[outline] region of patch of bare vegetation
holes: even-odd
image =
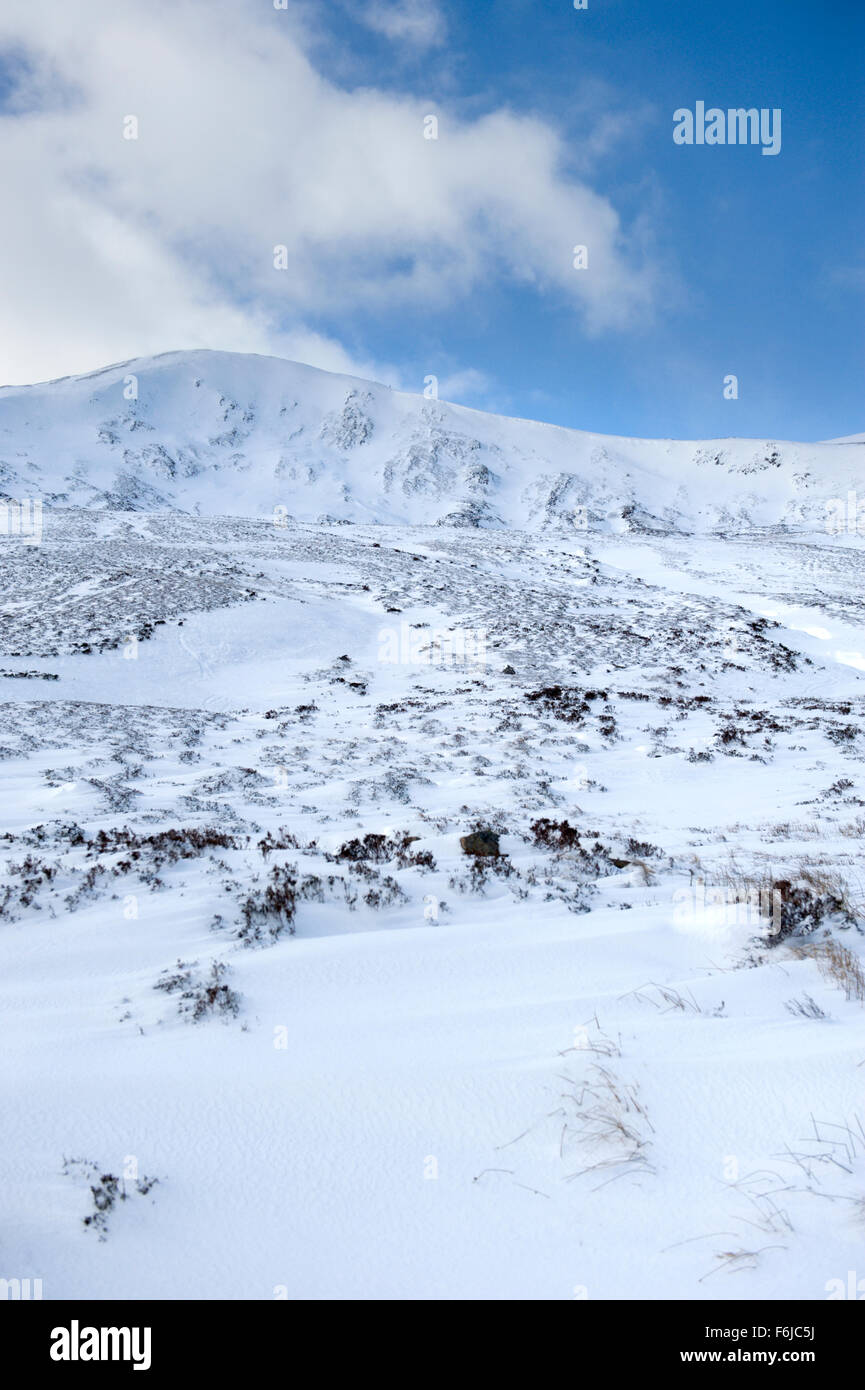
[[[175,967],[162,971],[153,988],[175,998],[178,1014],[187,1020],[196,1023],[212,1017],[237,1017],[240,1005],[240,996],[225,982],[230,968],[226,963],[213,959],[208,970],[200,969],[197,961],[188,963],[178,959]]]

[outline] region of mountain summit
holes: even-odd
[[[250,516],[285,515],[300,520],[495,528],[670,532],[737,530],[779,525],[823,529],[830,506],[857,486],[865,463],[863,440],[816,443],[739,439],[692,441],[620,438],[494,415],[269,356],[198,350],[165,353],[38,385],[0,387],[0,489],[7,497],[39,497],[49,506]]]

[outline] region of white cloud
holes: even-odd
[[[81,370],[147,352],[201,346],[296,355],[393,380],[393,369],[362,363],[314,326],[320,317],[357,324],[382,309],[448,307],[476,288],[517,281],[574,304],[589,331],[625,327],[652,305],[656,290],[654,270],[641,264],[609,200],[564,173],[568,152],[554,128],[540,120],[503,109],[470,122],[439,108],[439,140],[423,139],[423,118],[434,109],[426,98],[365,88],[347,93],[315,70],[292,14],[226,0],[89,0],[85,9],[37,0],[3,0],[0,41],[29,56],[28,89],[0,121],[4,214],[0,222],[0,294],[4,323],[0,381],[26,381]],[[573,270],[571,249],[578,242],[590,246],[590,271]],[[125,116],[138,117],[139,139],[123,139]],[[287,247],[288,270],[273,269],[275,245]]]
[[[471,367],[450,374],[439,381],[438,390],[439,398],[450,402],[463,403],[467,401],[474,404],[480,399],[486,397],[495,386],[489,375],[481,370]]]
[[[421,48],[443,43],[446,33],[446,23],[443,15],[433,0],[370,0],[358,16],[368,27],[392,40],[404,40]]]

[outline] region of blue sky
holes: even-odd
[[[584,12],[567,0],[349,0],[289,1],[285,11],[259,0],[155,0],[151,7],[94,0],[68,17],[44,0],[8,0],[0,24],[0,122],[12,216],[0,235],[1,283],[8,337],[0,361],[3,380],[27,380],[81,370],[140,353],[199,346],[275,352],[337,369],[356,369],[416,390],[434,373],[444,395],[471,405],[625,435],[823,438],[864,429],[865,7],[853,0],[670,5],[644,0],[590,0]],[[673,143],[673,111],[705,105],[782,109],[782,151],[774,158],[753,146],[679,146]],[[121,141],[118,124],[128,111],[140,115],[140,138]],[[574,270],[570,251],[579,241],[589,245],[589,268]],[[439,118],[438,140],[422,140],[424,114]],[[274,272],[272,247],[286,245],[287,275]],[[723,399],[725,375],[738,378],[738,400]]]
[[[390,84],[422,82],[448,107],[453,99],[475,112],[502,105],[543,114],[577,144],[586,127],[581,90],[597,81],[599,106],[640,114],[598,169],[596,185],[626,215],[651,204],[657,257],[678,281],[649,323],[634,331],[587,336],[571,306],[558,295],[524,293],[504,282],[412,329],[423,341],[422,362],[449,350],[499,381],[507,410],[616,434],[779,434],[808,439],[865,429],[865,7],[853,0],[816,5],[800,0],[727,0],[722,4],[658,4],[656,0],[591,0],[583,13],[550,0],[480,0],[472,4],[444,4],[449,33],[447,49],[388,75]],[[782,108],[783,149],[776,158],[749,147],[676,147],[672,140],[672,112],[701,98],[709,105]],[[359,59],[358,82],[381,80],[388,48],[357,27],[343,30]],[[396,357],[400,318],[365,326],[365,350]],[[723,399],[725,374],[738,375],[739,399]]]

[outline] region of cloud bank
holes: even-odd
[[[650,312],[658,294],[655,273],[609,200],[572,174],[571,154],[557,129],[538,117],[502,108],[469,120],[436,104],[428,93],[342,88],[313,65],[307,11],[248,6],[231,0],[88,0],[87,6],[62,7],[44,0],[4,0],[0,24],[3,82],[0,101],[4,212],[0,225],[0,285],[6,330],[0,350],[0,382],[23,382],[84,370],[142,353],[201,346],[292,355],[322,366],[394,378],[393,368],[359,359],[330,325],[346,323],[349,342],[362,340],[355,327],[379,312],[441,310],[486,287],[525,286],[572,304],[589,333],[623,330]],[[363,20],[387,36],[423,45],[443,42],[445,32],[437,9],[408,3],[367,5]],[[573,269],[574,245],[589,247],[589,271]],[[430,114],[438,119],[438,139],[424,137]],[[274,247],[284,247],[285,270],[274,267]]]

